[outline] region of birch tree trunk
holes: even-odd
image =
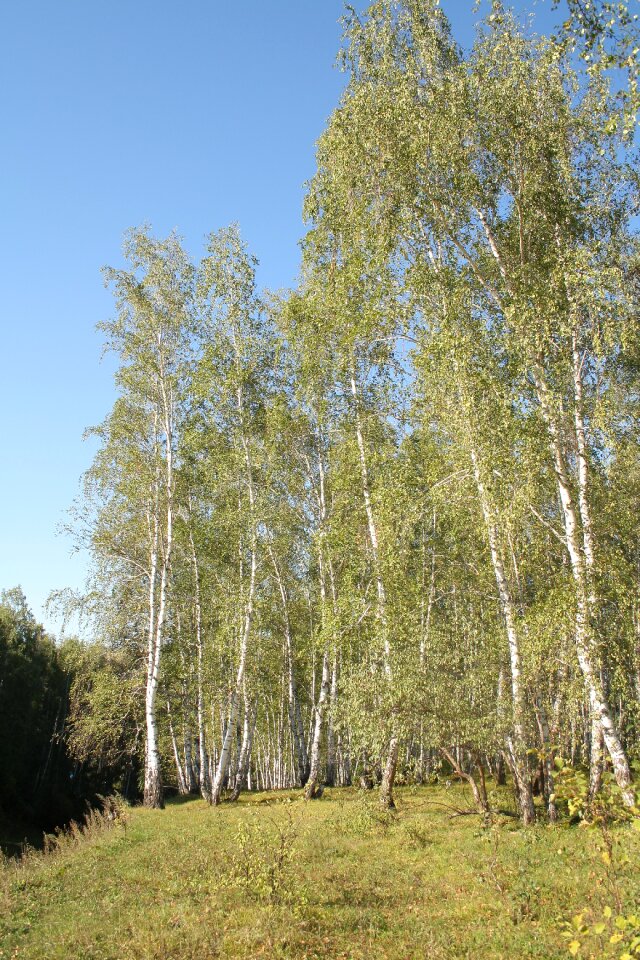
[[[182,796],[187,795],[189,791],[186,774],[186,769],[183,769],[172,719],[171,705],[168,697],[166,701],[167,716],[170,736],[176,769],[178,785],[178,793]]]
[[[386,593],[381,570],[378,535],[370,492],[370,486],[360,407],[360,400],[354,359],[352,366],[350,382],[355,414],[355,423],[361,475],[362,491],[372,554],[374,578],[376,583],[377,605],[377,619],[383,634],[383,663],[386,680],[390,686],[392,679],[391,656],[386,605]],[[380,802],[383,807],[394,808],[393,790],[399,750],[399,740],[396,732],[391,733],[380,791]]]
[[[556,822],[558,818],[558,813],[554,798],[554,767],[555,749],[552,743],[546,711],[542,703],[536,703],[534,697],[534,707],[540,736],[542,751],[542,763],[544,774],[543,792],[550,822]]]
[[[240,648],[239,664],[231,700],[227,725],[211,791],[211,803],[217,806],[220,802],[222,790],[230,761],[233,732],[237,719],[240,697],[244,682],[247,656],[254,609],[257,565],[257,520],[255,514],[256,507],[253,480],[253,470],[246,432],[244,413],[244,403],[241,376],[238,372],[239,382],[236,393],[238,418],[240,423],[240,435],[246,472],[245,483],[248,495],[251,524],[251,551],[249,585]],[[236,365],[240,365],[240,353],[236,342]]]
[[[249,588],[241,641],[239,663],[228,714],[228,721],[226,726],[215,775],[211,790],[211,803],[216,806],[221,802],[222,790],[229,766],[233,736],[238,714],[240,697],[245,675],[248,647],[253,615],[257,562],[256,544],[254,535],[251,552],[250,577]]]
[[[171,559],[173,524],[173,445],[171,412],[171,401],[167,393],[166,385],[162,380],[162,365],[160,369],[163,415],[165,462],[164,492],[166,498],[164,540],[161,551],[160,534],[161,487],[159,465],[156,472],[155,497],[151,551],[149,600],[149,618],[145,707],[146,734],[144,805],[153,808],[164,807],[163,789],[158,744],[156,705],[164,624],[166,612],[168,581]],[[160,567],[160,578],[157,614],[155,609],[156,597],[155,593],[159,563]],[[157,444],[157,417],[155,427]]]
[[[197,693],[198,758],[199,774],[199,786],[202,797],[211,803],[211,793],[209,771],[209,759],[207,754],[203,680],[204,652],[203,644],[200,575],[198,560],[191,525],[191,515],[189,510],[189,541],[194,577],[194,603],[196,638],[196,647],[197,669],[196,673]]]
[[[337,652],[334,652],[331,674],[329,718],[327,728],[327,766],[325,782],[327,786],[334,786],[336,781],[336,740],[333,719],[337,701],[338,673],[338,661]]]
[[[315,719],[311,749],[311,755],[309,776],[305,789],[305,798],[309,800],[321,796],[322,790],[319,785],[320,773],[320,751],[323,720],[329,693],[330,680],[329,661],[329,652],[325,645],[322,663],[322,676],[318,701],[315,708]]]
[[[591,715],[599,719],[605,744],[612,762],[615,777],[626,805],[633,806],[634,800],[629,764],[601,681],[599,664],[592,633],[590,594],[585,558],[579,540],[579,523],[569,480],[569,475],[559,427],[554,413],[549,390],[541,364],[536,360],[532,370],[542,416],[547,428],[551,455],[558,486],[563,515],[566,543],[570,559],[576,594],[575,642],[578,661],[587,685]],[[586,497],[586,488],[581,491]]]
[[[491,812],[489,806],[484,777],[484,772],[481,764],[476,757],[476,762],[479,767],[480,776],[478,780],[464,770],[454,751],[452,752],[445,748],[441,748],[441,752],[451,765],[454,770],[459,777],[470,785],[474,799],[479,811],[485,818],[489,817]]]
[[[229,799],[232,802],[237,801],[244,786],[247,780],[247,774],[250,762],[252,745],[257,718],[257,703],[250,704],[248,701],[245,688],[245,705],[242,742],[238,762],[233,789]]]
[[[420,676],[424,674],[426,659],[426,651],[429,640],[432,611],[435,597],[436,575],[436,559],[435,540],[437,525],[437,516],[435,508],[432,515],[432,530],[433,542],[431,552],[431,564],[428,597],[426,586],[426,524],[423,523],[422,552],[421,603],[419,661]],[[416,771],[416,782],[422,784],[425,779],[425,755],[424,732],[424,721],[421,717],[418,730],[418,763]]]
[[[145,725],[146,729],[145,748],[144,806],[160,809],[163,805],[163,791],[158,748],[158,737],[156,715],[156,700],[159,676],[159,664],[160,652],[156,645],[155,617],[156,613],[155,596],[157,581],[159,534],[158,492],[156,488],[156,503],[153,519],[149,518],[149,522],[153,529],[150,551],[150,563],[148,609],[148,630],[145,701]]]
[[[321,614],[324,639],[320,688],[314,712],[310,752],[309,774],[305,788],[305,799],[320,798],[324,789],[319,785],[320,777],[320,757],[322,730],[330,688],[329,643],[326,634],[327,608],[328,603],[325,558],[325,544],[327,513],[324,455],[321,430],[318,424],[318,481],[317,498],[319,510],[319,527],[318,560],[320,595]],[[332,593],[333,605],[335,614],[335,593]],[[315,689],[315,665],[313,687]],[[332,576],[330,564],[329,571]]]
[[[527,764],[525,722],[525,701],[521,675],[521,657],[520,646],[516,625],[516,612],[505,570],[495,516],[482,476],[475,447],[470,445],[470,456],[488,538],[493,568],[506,629],[510,657],[513,722],[513,735],[508,741],[508,747],[511,755],[521,816],[525,826],[535,821],[535,811],[531,785],[528,773]]]
[[[285,638],[285,653],[288,687],[288,703],[289,721],[298,777],[300,786],[304,787],[309,776],[309,761],[296,686],[293,651],[293,645],[287,593],[276,556],[271,546],[268,547],[278,585],[282,604]]]
[[[583,360],[580,356],[576,329],[572,336],[572,357],[574,392],[574,418],[577,453],[578,502],[582,526],[584,559],[587,582],[587,598],[591,624],[596,621],[598,604],[595,580],[595,542],[589,504],[589,467],[584,416],[582,380],[582,370]],[[590,770],[589,797],[594,798],[601,789],[604,766],[604,732],[599,714],[591,709],[591,735],[589,764]],[[604,677],[601,670],[601,681],[605,695]]]

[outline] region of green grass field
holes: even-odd
[[[21,864],[5,861],[1,871],[0,956],[33,960],[208,960],[212,958],[389,958],[541,958],[570,957],[562,923],[580,911],[596,920],[606,907],[629,910],[640,894],[640,834],[627,828],[615,832],[610,864],[599,831],[571,826],[520,828],[511,817],[499,816],[492,827],[484,828],[476,815],[453,815],[468,802],[461,788],[428,787],[399,789],[397,813],[382,814],[374,797],[351,790],[327,790],[322,800],[306,804],[297,794],[243,795],[241,803],[212,809],[198,799],[170,803],[165,811],[127,810],[124,821],[77,839],[67,838],[56,852],[28,856]],[[579,957],[598,956],[581,947]]]

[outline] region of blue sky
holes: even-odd
[[[83,429],[102,420],[113,402],[112,359],[101,360],[101,341],[94,325],[111,314],[111,297],[101,284],[100,266],[121,263],[121,237],[127,228],[147,221],[160,236],[176,227],[196,256],[207,232],[235,220],[261,263],[260,283],[275,289],[293,284],[298,267],[303,185],[314,171],[314,144],[339,97],[344,78],[333,65],[340,38],[341,0],[246,0],[234,3],[217,0],[114,0],[100,4],[91,0],[21,0],[0,5],[0,212],[0,322],[2,330],[0,372],[0,588],[21,584],[37,617],[57,629],[44,615],[43,602],[51,589],[82,585],[88,559],[71,555],[72,541],[56,532],[79,489],[80,478],[95,450],[92,441],[82,441]],[[443,2],[461,42],[469,42],[472,0]]]

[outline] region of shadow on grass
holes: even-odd
[[[22,856],[27,846],[40,850],[44,845],[44,831],[31,824],[20,820],[0,816],[0,849],[5,856],[13,858],[18,858]]]
[[[176,793],[176,794],[165,796],[165,805],[168,807],[176,807],[185,806],[194,803],[201,802],[203,798],[198,794],[180,795]]]

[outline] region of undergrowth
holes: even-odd
[[[416,960],[425,956],[435,960],[530,958],[621,957],[637,955],[635,905],[640,889],[637,868],[640,834],[629,825],[610,825],[612,860],[607,862],[600,828],[541,824],[524,830],[510,817],[498,817],[486,828],[478,817],[455,815],[466,806],[462,787],[399,788],[396,812],[382,811],[376,797],[353,790],[327,789],[322,800],[305,803],[298,794],[243,795],[240,803],[211,808],[198,799],[171,802],[164,811],[138,809],[94,812],[85,825],[51,839],[42,853],[29,853],[20,864],[3,862],[1,870],[0,957],[18,960],[251,960],[262,957],[296,960]]]

